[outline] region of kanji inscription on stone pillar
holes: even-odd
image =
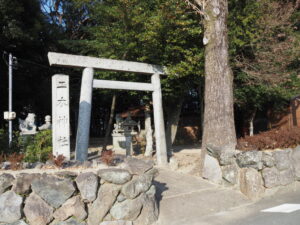
[[[52,132],[53,154],[54,156],[63,155],[68,161],[70,158],[70,129],[69,106],[69,76],[59,74],[52,76],[52,121],[53,119],[52,128]]]

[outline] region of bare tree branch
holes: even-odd
[[[202,9],[202,4],[197,3],[200,2],[198,1],[200,0],[196,1],[196,3],[192,3],[190,0],[184,0],[190,8],[191,8],[198,14],[204,16],[204,11]]]

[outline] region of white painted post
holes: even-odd
[[[52,132],[53,154],[54,156],[63,155],[68,161],[70,158],[70,130],[69,107],[69,76],[59,74],[52,76],[52,122],[53,120],[52,127]]]
[[[151,119],[150,110],[148,106],[146,106],[145,111],[145,122],[146,140],[146,148],[145,153],[144,155],[148,157],[151,156],[152,156],[153,150],[153,142],[152,133],[153,133],[151,125]]]
[[[154,87],[154,90],[152,94],[153,100],[154,121],[155,128],[156,148],[157,159],[158,165],[162,166],[167,165],[168,162],[167,157],[167,151],[165,133],[164,120],[163,116],[162,99],[161,87],[159,74],[153,74],[151,78],[151,81]]]
[[[83,161],[87,160],[88,153],[89,135],[90,125],[92,101],[93,80],[94,72],[93,68],[85,68],[83,71],[82,81],[81,85],[80,100],[79,113],[77,133],[76,142],[76,154],[75,156],[76,160]]]

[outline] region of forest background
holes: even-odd
[[[76,133],[81,76],[81,71],[73,69],[65,69],[50,67],[47,58],[47,53],[51,51],[144,62],[167,66],[168,76],[162,79],[164,109],[168,138],[172,142],[178,123],[199,127],[197,142],[201,139],[201,126],[203,119],[204,65],[204,53],[202,19],[186,1],[180,0],[21,0],[0,0],[0,52],[2,56],[0,60],[0,112],[7,111],[8,105],[8,82],[7,53],[11,52],[17,59],[13,73],[13,108],[19,118],[24,119],[29,111],[37,114],[38,123],[43,123],[44,116],[51,113],[51,76],[58,73],[70,75],[71,125],[73,134]],[[286,113],[291,98],[300,94],[300,0],[229,0],[229,13],[228,24],[230,61],[234,76],[234,102],[236,131],[239,137],[249,133],[248,128],[250,122],[257,118],[269,119],[271,114],[281,115]],[[132,107],[140,107],[151,103],[151,93],[94,90],[91,134],[94,138],[104,136],[109,118],[113,96],[117,99],[115,108],[115,112],[123,112]],[[146,76],[138,76],[128,73],[97,72],[95,77],[104,79],[147,82],[150,78]],[[0,118],[0,128],[6,130],[7,122]],[[14,121],[15,131],[19,123]]]

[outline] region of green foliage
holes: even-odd
[[[0,155],[3,154],[10,154],[14,152],[20,152],[20,147],[18,141],[19,132],[13,132],[13,139],[11,148],[9,148],[8,143],[8,134],[7,129],[0,129]]]
[[[255,48],[255,44],[258,40],[261,29],[259,22],[262,15],[260,1],[254,0],[250,0],[246,1],[242,0],[229,0],[229,16],[228,20],[229,40],[229,47],[232,58],[242,55],[245,57],[252,57],[254,48]]]
[[[199,23],[199,17],[188,9],[185,2],[178,0],[118,0],[90,1],[87,5],[87,1],[77,0],[83,4],[78,7],[84,9],[89,12],[89,22],[80,28],[84,34],[80,39],[64,40],[63,43],[68,46],[70,51],[78,51],[85,55],[92,55],[100,57],[138,61],[157,64],[167,66],[168,70],[168,77],[162,81],[162,85],[165,96],[175,97],[184,93],[190,88],[199,84],[199,76],[203,76],[204,58],[201,37],[203,32]],[[148,81],[146,76],[135,76],[129,73],[108,73],[103,72],[97,73],[97,77],[105,79],[113,79],[139,81]],[[137,96],[136,92],[130,92],[132,97]]]
[[[23,141],[25,149],[25,161],[28,162],[35,162],[39,161],[40,162],[44,162],[48,159],[50,154],[52,154],[52,135],[51,130],[45,130],[37,133],[35,136],[31,137],[25,137],[25,141],[24,139]]]
[[[7,145],[8,139],[8,138],[5,131],[3,130],[5,129],[0,129],[0,154],[2,154],[6,152],[7,151],[8,143]]]
[[[245,111],[249,111],[257,109],[262,110],[267,107],[272,108],[278,111],[283,110],[287,107],[292,97],[299,95],[300,91],[300,78],[293,74],[289,77],[286,81],[276,85],[272,85],[258,81],[254,78],[250,78],[246,73],[239,72],[236,77],[234,92],[236,106],[240,109]]]
[[[2,55],[3,51],[10,52],[17,58],[17,66],[14,67],[13,74],[14,111],[19,115],[30,109],[36,112],[43,111],[48,111],[47,114],[51,109],[51,91],[51,82],[50,75],[55,74],[49,70],[49,64],[46,56],[50,45],[56,43],[57,36],[53,35],[54,31],[49,23],[47,23],[45,18],[41,11],[39,0],[0,0],[0,52],[1,56],[0,61],[1,74],[0,91],[1,98],[0,111],[2,112],[7,109],[8,77],[7,73],[8,69],[7,65],[8,55]],[[3,127],[6,122],[0,119],[0,127]]]
[[[43,24],[40,11],[40,5],[38,0],[24,0],[20,1],[16,0],[0,0],[0,35],[0,42],[2,46],[6,46],[10,44],[19,45],[26,43],[28,44],[31,42],[40,38],[36,30],[41,30]]]
[[[45,0],[0,0],[0,50],[12,51],[19,59],[19,70],[14,70],[14,108],[19,116],[25,106],[40,114],[49,113],[51,84],[50,76],[58,72],[69,74],[70,70],[49,68],[46,54],[49,50],[70,53],[159,64],[167,67],[168,76],[162,78],[162,84],[164,101],[171,105],[181,96],[203,84],[204,68],[204,55],[202,19],[189,8],[183,0],[63,0],[59,1]],[[232,67],[234,72],[234,85],[235,103],[238,108],[245,112],[257,109],[263,110],[270,106],[280,109],[286,106],[290,97],[299,94],[299,80],[296,75],[300,72],[299,52],[300,37],[299,10],[294,10],[288,19],[286,13],[292,12],[286,8],[293,0],[229,0],[229,16],[228,20],[229,46]],[[150,102],[151,94],[133,92],[122,92],[122,100],[117,102],[117,106],[121,112],[131,104],[138,104],[140,99],[146,102]],[[101,72],[96,72],[95,78],[115,80],[128,80],[140,82],[149,82],[149,76],[137,76],[130,73]],[[105,90],[95,90],[94,97],[98,100],[93,103],[96,109],[103,112],[110,103],[112,92]],[[34,153],[30,153],[38,150],[36,140],[24,140],[23,146],[17,143],[13,144],[23,151],[28,151],[33,157]],[[78,77],[71,75],[71,84],[77,87],[71,89],[71,101],[77,103],[80,74]],[[286,42],[292,42],[284,53],[273,54],[271,50],[277,48],[284,48],[283,41],[278,40],[277,35],[282,35],[286,37]],[[7,77],[5,73],[0,83],[0,95],[7,101]],[[0,131],[0,152],[7,151],[7,135],[4,131]],[[267,77],[285,77],[279,82],[268,82]],[[0,60],[0,67],[6,71],[7,67],[3,60]],[[7,102],[1,102],[0,106],[1,112],[7,106]],[[34,62],[39,64],[28,64],[24,59]],[[72,70],[74,74],[79,74],[79,70]],[[256,77],[248,71],[255,72]],[[275,6],[280,1],[280,7]],[[54,3],[59,3],[57,9]]]
[[[297,31],[297,21],[299,21],[299,11],[292,9],[293,4],[280,2],[276,0],[268,1],[239,1],[232,0],[230,3],[229,24],[231,53],[234,58],[233,64],[235,76],[234,89],[235,102],[238,109],[246,113],[257,109],[262,110],[272,109],[278,111],[286,109],[292,97],[300,94],[300,80],[297,76],[300,70],[299,63],[299,50],[300,36]],[[236,37],[241,38],[243,41],[236,41]],[[283,13],[284,17],[277,17]]]

